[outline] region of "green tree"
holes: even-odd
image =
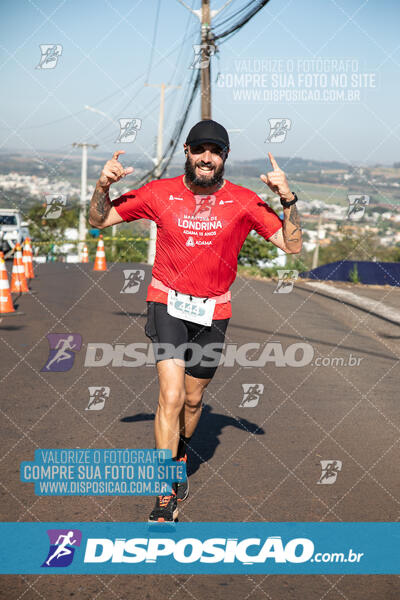
[[[103,234],[105,242],[106,259],[115,262],[136,262],[143,263],[147,261],[148,235],[132,235],[132,233],[125,231],[117,231],[116,240],[109,240],[106,238],[111,237],[111,229],[106,232],[103,230]],[[93,259],[96,249],[96,245],[92,245],[92,249]]]
[[[343,237],[331,242],[329,245],[320,247],[319,260],[320,265],[343,260],[347,260],[370,261],[377,257],[379,249],[379,240],[372,232],[355,232],[343,229],[342,231]]]
[[[349,280],[354,283],[360,283],[360,279],[359,276],[357,263],[354,263],[352,268],[349,273]]]
[[[238,259],[238,264],[248,266],[258,266],[260,261],[268,261],[277,257],[277,248],[270,243],[267,243],[260,235],[251,233],[246,239],[240,252]]]
[[[28,212],[28,220],[31,237],[33,241],[41,244],[41,253],[48,253],[53,243],[63,243],[65,240],[65,230],[68,228],[78,228],[79,208],[78,204],[74,203],[69,206],[67,205],[62,211],[60,216],[54,219],[44,218],[46,210],[46,204],[35,204]]]

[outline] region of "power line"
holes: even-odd
[[[189,112],[200,84],[201,76],[200,69],[198,69],[196,78],[193,83],[188,101],[185,109],[180,120],[177,124],[171,138],[170,144],[164,153],[161,161],[150,171],[143,176],[136,184],[140,186],[143,182],[151,180],[157,172],[157,177],[162,177],[169,165],[171,161],[187,119]],[[222,40],[232,36],[238,31],[258,13],[270,0],[253,0],[241,8],[221,23],[228,25],[227,29],[216,35],[211,30],[211,24],[207,23],[208,32],[207,41],[213,44],[218,39]],[[235,17],[240,17],[234,24],[229,25]],[[200,17],[201,11],[191,11]],[[178,0],[187,8],[189,8],[182,0]],[[191,79],[193,81],[193,70]]]
[[[145,83],[148,83],[148,79],[149,77],[152,65],[153,58],[155,45],[155,41],[158,27],[159,16],[160,12],[160,0],[158,0],[158,3],[156,11],[156,16],[153,34],[152,44],[150,56],[148,68],[145,80]]]
[[[185,109],[179,122],[178,122],[172,135],[167,149],[164,153],[161,161],[154,166],[153,169],[141,177],[135,184],[139,186],[145,182],[151,180],[158,170],[158,177],[161,178],[169,166],[180,138],[182,132],[184,127],[191,107],[200,85],[200,74],[198,71],[194,80],[191,91],[190,96]]]
[[[144,87],[141,87],[133,97],[129,99],[127,103],[123,107],[118,110],[120,117],[123,113],[138,95],[143,91]],[[92,136],[104,135],[104,131],[109,129],[112,125],[109,121],[106,125],[101,128],[101,126],[93,132]],[[193,27],[192,29],[187,35],[182,37],[180,48],[180,53],[179,55],[180,57],[185,43],[188,39],[192,37],[195,31]],[[157,66],[165,58],[167,58],[176,51],[177,46],[173,46],[175,47],[166,55],[161,58],[156,64]],[[148,104],[146,106],[147,109],[151,108],[153,104],[157,101],[157,97]],[[177,68],[177,61],[175,65],[174,73],[168,84],[169,85],[175,75]],[[143,120],[152,110],[148,110],[145,114],[140,116]],[[111,141],[111,136],[106,140],[104,141]],[[143,77],[144,73],[138,77],[140,78]],[[185,29],[185,31],[188,30],[188,25]],[[170,93],[168,100],[170,99],[171,95]],[[174,93],[172,91],[172,96]],[[97,104],[101,103],[99,101]],[[114,119],[117,120],[117,117]]]
[[[234,33],[240,29],[258,13],[270,0],[256,0],[249,3],[244,7],[237,12],[236,15],[244,11],[248,8],[250,9],[241,17],[239,21],[221,33],[214,36],[214,40],[222,39],[227,37]]]
[[[183,55],[183,48],[185,43],[187,39],[187,37],[183,37],[179,52],[178,53],[178,60],[175,62],[175,66],[174,71],[168,83],[171,84],[174,78],[178,68],[178,64],[181,62],[181,58]],[[190,13],[188,16],[186,25],[185,30],[189,29],[191,15],[190,17]],[[192,0],[192,5],[190,10],[192,10],[195,0]]]
[[[147,71],[143,71],[139,76],[137,76],[132,80],[128,82],[123,86],[101,98],[96,100],[96,105],[100,105],[128,88],[133,85],[137,85],[140,79],[144,77]],[[81,109],[68,115],[43,123],[36,125],[27,126],[20,128],[22,130],[45,127],[74,117],[85,112],[85,109]],[[168,54],[164,55],[156,62],[154,66],[158,66],[163,61],[172,55],[182,43],[180,40],[171,50]],[[194,26],[191,31],[186,34],[183,38],[183,42],[192,37],[195,32]],[[128,104],[145,88],[141,87],[137,92],[134,97],[130,99]],[[0,129],[9,129],[5,127],[0,127]]]
[[[66,116],[53,120],[43,124],[27,126],[20,129],[26,130],[28,129],[41,128],[50,125],[58,123],[70,118],[74,117],[82,113],[86,113],[85,109],[83,109],[76,112]]]
[[[226,24],[230,22],[236,17],[242,13],[248,7],[250,3],[246,1],[246,4],[230,14],[226,16],[227,17],[220,21],[219,22],[217,18],[216,21],[216,26],[218,27]],[[230,8],[232,9],[232,4]]]

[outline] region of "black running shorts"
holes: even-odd
[[[145,333],[152,341],[156,362],[173,358],[179,358],[185,360],[185,372],[193,377],[205,379],[213,378],[219,363],[224,343],[226,329],[230,318],[213,320],[209,327],[174,317],[168,313],[166,304],[152,301],[148,301],[147,321],[145,327]]]

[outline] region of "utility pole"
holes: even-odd
[[[312,265],[312,269],[314,269],[318,267],[319,255],[320,239],[320,235],[322,224],[322,215],[320,212],[319,216],[317,229],[316,244],[313,255]]]
[[[210,0],[202,0],[201,19],[201,71],[200,75],[201,79],[201,120],[211,119],[211,66],[210,43],[211,25]]]
[[[78,143],[72,143],[73,147],[78,147],[82,148],[81,178],[80,210],[79,211],[78,242],[78,254],[80,258],[82,255],[84,240],[86,239],[87,231],[87,147],[96,148],[98,144]]]
[[[200,68],[201,92],[201,120],[211,119],[211,56],[216,52],[216,47],[211,30],[211,20],[228,5],[233,0],[227,0],[223,6],[217,10],[211,10],[210,4],[211,0],[202,0],[201,9],[194,10],[187,6],[183,0],[178,0],[181,4],[199,18],[201,26],[201,40],[200,59],[199,64],[194,68]]]
[[[164,109],[165,99],[165,90],[168,88],[179,88],[182,86],[171,86],[164,83],[158,84],[148,84],[144,84],[149,87],[160,87],[160,105],[159,118],[157,142],[157,149],[155,163],[156,164],[155,175],[156,179],[160,178],[162,164],[163,138]],[[154,221],[150,221],[150,236],[148,248],[147,263],[152,265],[154,262],[156,246],[157,227]]]

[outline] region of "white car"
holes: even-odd
[[[0,250],[2,250],[7,258],[17,243],[22,243],[29,233],[26,223],[22,223],[21,215],[19,209],[0,209]]]

